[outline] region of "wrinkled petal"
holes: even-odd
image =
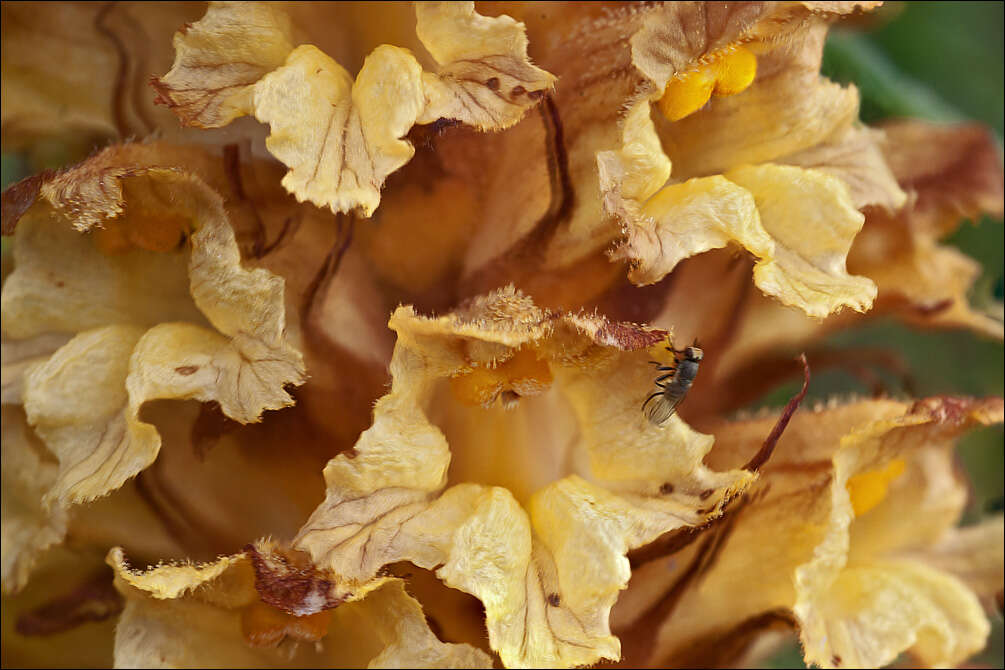
[[[619,656],[619,644],[607,628],[607,613],[630,576],[625,552],[677,527],[698,524],[721,513],[722,505],[750,481],[751,474],[738,470],[716,474],[700,464],[712,442],[674,417],[663,427],[652,426],[638,409],[652,378],[640,351],[660,341],[660,333],[592,317],[549,314],[510,288],[481,298],[458,312],[439,318],[420,318],[409,308],[399,308],[389,322],[399,338],[391,364],[392,390],[376,404],[373,426],[363,434],[351,453],[334,458],[325,469],[328,495],[294,541],[321,566],[340,576],[347,594],[367,583],[385,564],[406,560],[435,571],[447,585],[475,595],[485,604],[490,643],[508,665],[580,665]],[[571,439],[571,461],[583,463],[579,475],[559,468],[557,478],[514,488],[527,510],[508,488],[467,483],[445,488],[452,451],[463,457],[471,420],[497,422],[495,434],[507,458],[543,460]],[[566,425],[560,397],[569,402],[580,434],[522,434],[520,413],[554,406],[556,426]],[[450,467],[467,481],[495,456],[485,453]],[[497,481],[522,475],[498,462],[489,476]],[[446,434],[426,414],[436,415]],[[514,406],[507,415],[498,403]],[[521,472],[534,474],[530,463]]]
[[[253,86],[264,75],[282,65],[292,49],[290,21],[284,11],[270,3],[213,2],[203,18],[174,35],[175,61],[170,71],[161,78],[152,80],[160,95],[160,100],[169,106],[183,124],[207,128],[218,127],[253,111]]]
[[[138,421],[139,402],[127,410],[128,396],[126,385],[131,352],[142,335],[142,329],[128,326],[110,326],[81,333],[27,375],[23,397],[27,417],[29,422],[60,463],[60,474],[42,499],[47,507],[58,501],[61,506],[87,501],[113,490],[152,462],[159,447],[159,438],[153,426]]]
[[[210,128],[223,125],[245,112],[270,125],[272,131],[266,143],[269,151],[290,168],[282,184],[297,197],[341,213],[358,208],[368,218],[376,210],[384,180],[410,160],[416,149],[403,138],[416,123],[431,123],[440,119],[460,120],[483,130],[498,130],[512,125],[552,87],[554,77],[530,64],[526,53],[527,43],[523,25],[505,16],[490,18],[475,14],[473,3],[424,3],[417,6],[417,34],[441,67],[436,73],[427,73],[408,49],[383,44],[370,53],[355,80],[346,69],[312,44],[289,49],[287,22],[273,8],[232,6],[212,4],[206,16],[187,34],[178,34],[175,67],[156,84],[161,96],[185,122]],[[210,81],[194,75],[207,68],[214,72]],[[243,44],[239,50],[229,48],[232,41]]]
[[[5,593],[19,591],[27,583],[29,575],[42,552],[63,540],[67,523],[67,514],[64,508],[58,507],[50,512],[42,503],[43,496],[57,480],[58,465],[32,432],[21,409],[3,406],[2,465],[3,480],[2,527],[2,557],[0,561],[3,589]]]
[[[1000,303],[985,295],[969,295],[980,273],[979,264],[952,248],[937,242],[956,229],[964,219],[976,220],[982,215],[1001,217],[1005,201],[1001,161],[994,141],[980,126],[939,126],[910,120],[885,124],[886,142],[882,145],[885,157],[902,188],[911,195],[908,205],[894,215],[868,210],[866,225],[848,260],[853,270],[876,280],[880,292],[879,309],[896,313],[909,322],[922,326],[963,327],[1000,339],[1004,336]]]
[[[704,110],[673,123],[660,123],[659,132],[665,151],[674,164],[674,175],[680,178],[721,173],[736,165],[777,161],[783,157],[816,146],[852,124],[858,114],[858,91],[853,87],[844,87],[821,78],[817,72],[783,70],[764,81],[758,80],[744,92],[731,96],[713,98]]]
[[[619,152],[602,152],[597,156],[607,210],[622,217],[627,241],[614,252],[614,258],[627,258],[633,264],[628,276],[636,284],[652,284],[665,277],[682,259],[736,241],[760,259],[754,269],[754,281],[764,292],[819,318],[846,306],[865,312],[875,296],[875,285],[866,278],[848,275],[844,264],[847,253],[864,220],[851,201],[846,186],[838,179],[819,171],[779,165],[743,166],[728,171],[722,176],[693,179],[683,183],[657,186],[668,165],[657,160],[642,158],[655,149],[655,129],[644,105],[632,111],[626,120],[623,149]]]
[[[43,185],[40,192],[48,202],[39,202],[17,226],[15,248],[16,267],[3,288],[4,330],[10,336],[23,338],[50,331],[79,331],[111,323],[128,323],[146,327],[163,321],[188,321],[201,326],[208,322],[229,339],[230,354],[217,356],[217,364],[234,370],[226,395],[245,397],[247,407],[231,402],[236,420],[254,421],[264,409],[276,409],[292,403],[282,386],[303,381],[302,357],[285,342],[284,280],[263,269],[245,270],[221,199],[196,176],[172,169],[129,166],[129,150],[121,158],[114,147]],[[101,222],[111,227],[84,235],[69,231],[65,221],[47,209],[48,203],[67,215],[80,230],[87,231]],[[260,380],[257,392],[250,392],[237,371],[247,365]],[[176,247],[191,232],[191,252],[179,252]],[[197,371],[179,364],[181,377]],[[52,244],[52,235],[63,244]],[[165,229],[171,237],[162,240]]]
[[[822,317],[846,305],[860,312],[868,310],[876,295],[876,286],[869,278],[849,275],[845,266],[846,257],[856,234],[861,230],[865,218],[854,208],[844,184],[836,178],[813,171],[783,166],[766,165],[736,168],[726,173],[726,178],[753,193],[764,229],[776,242],[775,261],[755,265],[754,281],[765,293],[778,297],[783,303],[799,307],[811,316]]]
[[[825,667],[881,667],[893,662],[902,651],[908,649],[927,667],[943,667],[958,664],[984,647],[991,628],[976,597],[962,582],[948,574],[911,561],[877,561],[864,566],[849,567],[835,580],[821,605],[812,612],[812,620],[802,622],[806,661]]]
[[[355,82],[343,67],[312,45],[302,45],[292,52],[284,65],[255,84],[254,104],[256,118],[270,124],[272,131],[267,141],[268,150],[290,168],[282,184],[301,200],[308,200],[336,212],[359,208],[369,217],[378,204],[380,188],[385,178],[410,160],[415,148],[402,138],[416,121],[423,104],[420,65],[408,51],[384,44],[369,55]]]
[[[887,122],[881,126],[886,137],[883,147],[884,157],[903,189],[917,197],[909,216],[913,227],[942,236],[956,229],[961,220],[984,214],[1001,219],[1005,206],[1002,164],[997,142],[985,127],[977,125],[939,125],[913,120]]]
[[[116,584],[127,600],[116,637],[115,656],[116,666],[190,667],[194,666],[301,667],[363,666],[376,667],[491,667],[491,659],[481,651],[464,644],[444,644],[428,629],[420,604],[407,594],[401,581],[392,580],[377,586],[365,599],[302,616],[284,612],[269,594],[279,593],[289,598],[302,586],[313,588],[325,584],[318,576],[303,582],[305,572],[284,572],[285,559],[262,543],[246,553],[224,557],[212,564],[160,566],[141,573],[129,569],[120,548],[110,551],[108,561],[116,571]],[[273,573],[255,561],[275,561],[280,572]],[[285,637],[314,644],[282,643]]]
[[[919,494],[910,471],[886,480],[899,460],[907,458],[912,447],[942,460],[942,467],[933,467],[921,457],[918,467],[930,470],[934,486],[926,502],[931,511],[912,505],[912,512],[925,524],[952,523],[961,511],[964,498],[958,485],[955,497],[938,490],[940,478],[951,471],[949,448],[954,438],[973,425],[1000,423],[1004,418],[1001,398],[980,402],[938,398],[919,402],[901,417],[875,423],[849,434],[834,457],[834,478],[830,490],[831,503],[825,540],[816,548],[813,559],[795,570],[796,602],[793,609],[799,621],[806,661],[826,667],[853,665],[881,666],[891,662],[901,653],[909,649],[928,665],[956,665],[983,647],[990,628],[975,594],[956,578],[926,566],[870,556],[869,547],[850,547],[860,535],[893,544],[874,529],[877,522],[871,515],[883,516],[884,506],[897,505],[898,489],[910,496]],[[903,531],[903,512],[889,514],[886,527]],[[890,554],[898,548],[872,541],[873,548]],[[852,524],[860,516],[865,525],[861,530]],[[895,619],[888,618],[891,608],[901,614]],[[909,537],[925,536],[913,529]]]
[[[106,495],[153,463],[162,442],[155,425],[139,420],[140,406],[153,399],[194,399],[217,402],[227,416],[244,423],[257,421],[265,409],[278,409],[293,403],[283,386],[303,382],[302,356],[286,341],[284,280],[264,269],[244,269],[222,199],[197,177],[174,168],[147,167],[157,148],[143,144],[112,148],[40,184],[39,199],[16,224],[14,246],[16,267],[3,285],[4,341],[4,403],[23,403],[30,424],[56,461],[50,464],[34,463],[35,473],[25,478],[42,478],[58,461],[58,473],[40,499],[58,525],[68,506]]]
[[[886,162],[881,149],[884,135],[878,130],[852,126],[837,135],[818,145],[780,159],[780,163],[816,169],[839,178],[848,186],[854,207],[860,210],[867,206],[881,207],[892,214],[906,204],[907,196],[898,184],[895,176]]]
[[[1001,591],[1005,577],[1005,521],[1001,515],[972,526],[951,529],[934,545],[920,551],[918,558],[928,564],[957,577],[983,601],[989,601]]]
[[[11,340],[4,338],[2,348],[2,365],[0,365],[0,379],[2,379],[2,393],[0,400],[5,405],[19,405],[22,401],[24,375],[30,367],[45,360],[69,340],[71,336],[61,333],[49,333],[25,340]]]
[[[952,472],[952,445],[969,428],[1002,421],[1001,399],[930,398],[912,405],[890,400],[861,401],[796,413],[755,485],[726,517],[683,551],[641,567],[615,613],[616,631],[630,632],[635,625],[652,631],[651,617],[658,618],[656,646],[647,648],[648,639],[633,640],[637,662],[689,664],[689,659],[712,657],[735,636],[762,628],[774,619],[791,620],[799,626],[807,662],[825,667],[885,665],[907,650],[919,655],[925,664],[954,665],[982,647],[989,628],[972,588],[941,565],[932,546],[951,546],[966,499],[965,486]],[[706,459],[711,467],[726,468],[742,462],[776,419],[766,416],[716,425],[717,444]],[[991,576],[994,547],[985,531],[981,558],[975,558],[976,574]]]
[[[514,124],[554,85],[555,77],[530,63],[527,53],[528,41],[522,24],[505,15],[490,18],[476,14],[473,3],[443,2],[416,3],[416,31],[420,39],[440,66],[436,74],[423,74],[423,85],[426,103],[417,123],[431,123],[441,118],[454,119],[483,130],[499,130]]]

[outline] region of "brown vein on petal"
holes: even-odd
[[[304,299],[301,308],[302,322],[305,326],[305,330],[310,333],[312,311],[318,299],[322,299],[326,293],[339,268],[343,257],[352,242],[355,219],[352,214],[337,214],[337,221],[338,233],[334,245],[306,289]]]

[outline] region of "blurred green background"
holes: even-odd
[[[938,121],[978,120],[994,128],[1000,144],[1003,133],[1003,81],[1005,74],[1003,47],[1004,3],[992,2],[895,2],[860,20],[852,19],[850,27],[833,29],[826,46],[823,72],[836,81],[856,83],[862,94],[861,116],[867,122],[896,117],[912,117]],[[948,393],[978,395],[1001,395],[1005,366],[1002,344],[959,332],[918,332],[888,320],[878,320],[865,327],[835,335],[828,343],[835,348],[880,347],[899,352],[910,365],[917,395]],[[973,522],[986,512],[1001,510],[1005,476],[1002,427],[977,431],[962,442],[959,452],[973,479],[974,497],[964,522]],[[1003,298],[1003,250],[1005,246],[1002,221],[984,220],[966,223],[947,241],[981,262],[985,272],[974,288],[974,302]],[[816,372],[809,395],[818,399],[836,393],[869,392],[857,380],[839,371]],[[990,646],[969,667],[1004,667],[1002,616],[994,615]],[[2,187],[30,173],[22,157],[4,153],[2,163]],[[799,648],[794,641],[763,667],[803,667]],[[763,405],[782,405],[798,389],[795,382],[764,398]],[[891,388],[897,389],[899,380],[880,373]]]

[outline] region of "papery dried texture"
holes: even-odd
[[[119,625],[115,651],[116,665],[170,667],[212,666],[279,667],[330,667],[334,666],[403,667],[417,664],[423,667],[491,667],[491,661],[485,653],[464,644],[444,644],[428,629],[420,605],[405,592],[402,582],[395,580],[374,583],[374,589],[361,601],[328,604],[325,609],[299,616],[284,611],[298,606],[293,602],[284,603],[268,596],[270,565],[287,571],[272,577],[278,580],[287,579],[287,591],[273,592],[287,597],[300,591],[288,585],[302,583],[310,589],[324,588],[324,576],[308,566],[289,572],[285,553],[268,543],[259,543],[242,554],[225,557],[212,564],[163,566],[136,573],[128,567],[120,548],[109,553],[108,561],[116,570],[116,585],[128,601]],[[324,603],[323,591],[310,590],[319,603]]]
[[[329,493],[294,542],[320,566],[338,575],[347,594],[370,582],[383,565],[405,560],[434,571],[447,585],[477,596],[485,606],[490,643],[508,666],[580,665],[619,656],[619,645],[606,626],[607,613],[630,576],[625,552],[677,527],[699,524],[720,514],[723,503],[748,484],[753,475],[740,469],[716,474],[700,463],[712,440],[691,430],[676,416],[660,428],[649,423],[638,409],[652,382],[645,351],[661,341],[664,333],[591,316],[564,315],[541,310],[524,296],[508,288],[480,298],[452,314],[437,318],[421,318],[410,308],[398,308],[389,324],[399,335],[391,365],[392,389],[376,406],[373,426],[363,434],[351,453],[334,458],[324,470]],[[543,421],[553,427],[546,432],[531,428]],[[491,424],[493,440],[485,443],[485,429]],[[448,465],[454,485],[446,488]]]
[[[175,61],[170,72],[151,82],[160,95],[159,102],[168,105],[184,125],[208,128],[224,126],[236,118],[254,112],[253,86],[263,76],[282,65],[293,48],[289,18],[277,4],[265,3],[214,2],[201,20],[184,28],[174,36]]]
[[[174,109],[185,123],[215,128],[242,114],[252,114],[273,129],[266,143],[269,151],[290,168],[282,184],[300,200],[308,200],[338,213],[358,209],[368,218],[377,207],[384,179],[411,159],[415,148],[404,137],[414,124],[449,119],[463,122],[484,130],[498,130],[512,125],[552,87],[555,77],[530,64],[522,25],[505,16],[489,18],[475,14],[473,3],[422,3],[416,7],[417,34],[441,67],[436,73],[425,72],[409,50],[384,44],[371,51],[355,80],[346,69],[313,45],[305,44],[293,49],[288,40],[288,20],[273,8],[213,3],[203,19],[175,41],[179,49],[174,68],[155,84],[162,99]],[[198,80],[193,65],[215,70],[212,82],[188,86]],[[232,40],[241,44],[239,51],[226,48]],[[264,31],[268,39],[256,40],[257,31]]]
[[[661,561],[642,568],[618,618],[620,626],[636,625],[652,616],[659,617],[659,637],[649,661],[687,664],[702,654],[713,654],[719,641],[766,624],[769,616],[793,620],[799,627],[807,662],[825,667],[886,665],[908,650],[926,665],[957,665],[983,646],[989,627],[978,601],[992,584],[991,570],[968,584],[943,569],[938,548],[957,543],[960,531],[954,529],[966,500],[966,487],[952,471],[952,448],[957,438],[972,427],[1002,422],[1001,399],[978,400],[939,397],[911,404],[885,400],[863,401],[796,414],[731,527],[709,530],[709,542],[693,544],[670,565]],[[738,462],[775,418],[767,417],[720,424],[709,462],[720,468]],[[1001,539],[986,532],[970,539],[977,565],[987,565],[1000,550]]]
[[[877,291],[869,279],[848,275],[844,260],[864,218],[855,210],[869,203],[898,208],[905,199],[878,152],[878,135],[852,127],[858,108],[857,92],[822,80],[817,72],[828,13],[792,5],[691,5],[680,2],[651,13],[632,39],[632,61],[650,82],[625,116],[621,149],[597,153],[605,209],[620,219],[626,239],[611,255],[631,262],[629,276],[636,285],[659,282],[684,258],[732,243],[739,244],[759,259],[753,280],[763,292],[819,318],[848,306],[866,312]],[[650,105],[675,77],[687,77],[742,45],[758,54],[758,76],[745,91],[712,100],[706,107],[675,122],[652,123]],[[851,5],[828,7],[835,14],[851,11]],[[813,232],[804,231],[801,219],[808,217]]]
[[[981,274],[979,265],[954,247],[938,243],[938,238],[953,232],[965,217],[976,221],[982,214],[999,217],[1002,210],[1002,170],[997,148],[986,130],[975,126],[944,126],[904,121],[883,125],[884,140],[880,145],[902,189],[910,194],[909,202],[893,216],[878,202],[865,208],[866,220],[848,255],[848,270],[877,282],[877,302],[867,318],[890,315],[919,327],[965,328],[997,339],[1003,336],[999,308],[990,296],[973,293],[974,280]],[[847,311],[832,315],[823,322],[806,317],[804,313],[752,293],[725,305],[737,318],[714,374],[714,393],[695,393],[690,407],[699,413],[729,411],[746,405],[777,382],[797,372],[786,352],[805,348],[813,362],[816,345],[825,335],[857,324],[862,317]],[[708,311],[691,309],[686,276],[678,276],[672,296],[658,316],[645,317],[657,324],[670,319],[688,340],[706,325],[687,326]],[[867,366],[878,360],[882,366],[897,371],[897,355],[882,354],[882,359],[862,358]],[[711,257],[689,271],[715,273]]]
[[[157,145],[129,145],[110,149],[42,184],[39,199],[18,222],[14,239],[16,269],[3,284],[4,337],[18,338],[22,349],[55,341],[66,341],[46,358],[39,357],[29,366],[3,365],[4,386],[20,390],[21,399],[5,398],[5,402],[23,401],[29,422],[59,462],[59,475],[43,498],[54,510],[103,496],[148,466],[155,459],[162,440],[153,425],[138,420],[141,404],[159,398],[190,398],[218,402],[227,416],[244,423],[257,421],[265,409],[277,409],[292,403],[283,386],[304,381],[301,355],[286,341],[283,280],[265,270],[242,269],[234,235],[220,197],[199,178],[178,168],[152,167],[159,155]]]
[[[26,150],[44,163],[52,159],[47,152],[75,160],[111,139],[146,135],[157,129],[171,133],[177,125],[168,111],[155,106],[148,84],[149,73],[161,71],[171,63],[170,34],[180,25],[198,18],[201,8],[199,3],[88,3],[54,2],[46,4],[43,12],[35,2],[3,4],[2,75],[4,86],[1,117],[4,150]]]
[[[626,118],[624,149],[597,155],[607,210],[620,215],[625,225],[626,240],[613,256],[631,260],[630,278],[637,284],[652,284],[665,277],[682,259],[735,241],[759,258],[753,280],[764,292],[820,318],[846,304],[862,312],[870,306],[876,289],[869,279],[847,275],[844,259],[865,218],[855,210],[843,181],[822,172],[781,165],[741,166],[720,176],[697,178],[678,184],[662,186],[669,164],[644,158],[647,147],[659,147],[659,141],[645,105],[640,105]]]
[[[40,555],[49,547],[61,542],[66,531],[67,511],[60,506],[50,512],[42,503],[43,497],[57,480],[58,465],[32,432],[21,409],[4,405],[2,412],[2,471],[3,475],[2,530],[2,558],[0,562],[0,572],[4,593],[15,592],[23,588]]]
[[[973,125],[939,126],[917,121],[898,121],[883,125],[887,138],[883,152],[902,187],[912,195],[908,206],[894,216],[878,211],[869,211],[862,241],[853,249],[850,261],[856,269],[875,279],[880,288],[881,307],[902,314],[907,320],[918,324],[969,328],[1000,340],[1005,332],[1000,317],[986,304],[977,309],[971,306],[968,294],[980,273],[980,265],[952,247],[938,244],[938,240],[952,233],[964,219],[976,220],[982,215],[1001,219],[1005,205],[1001,159],[995,140],[985,128]],[[977,296],[987,303],[991,296]]]

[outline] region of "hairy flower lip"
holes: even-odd
[[[651,385],[651,372],[637,349],[661,341],[663,333],[630,324],[610,324],[599,315],[555,313],[537,308],[529,299],[510,287],[479,298],[445,317],[419,317],[411,308],[398,308],[389,324],[399,335],[392,363],[392,391],[377,403],[373,423],[353,449],[353,458],[338,456],[325,467],[328,495],[294,541],[294,547],[310,553],[316,564],[340,576],[349,592],[376,576],[383,565],[407,559],[422,568],[433,568],[446,585],[476,595],[485,605],[490,641],[506,664],[581,664],[618,656],[617,643],[606,628],[605,614],[629,575],[626,552],[677,526],[698,524],[719,515],[726,501],[752,481],[754,474],[741,470],[713,474],[699,464],[712,439],[692,432],[675,416],[661,429],[647,423],[636,402]],[[524,412],[534,412],[535,399],[521,400],[517,411],[461,409],[449,394],[437,394],[437,385],[480,364],[497,365],[527,346],[548,365],[555,380],[549,394],[564,394],[574,411],[580,437],[572,444],[584,466],[528,492],[522,505],[509,489],[485,484],[453,468],[467,468],[461,456],[471,449],[482,449],[487,460],[524,449],[519,429],[507,437]],[[434,410],[457,416],[483,412],[500,422],[495,446],[466,440],[458,427],[439,430],[431,422]],[[518,458],[504,469],[531,474]],[[561,445],[563,437],[556,433],[539,446]],[[543,634],[546,646],[529,645],[527,638]],[[457,457],[446,479],[452,452]]]

